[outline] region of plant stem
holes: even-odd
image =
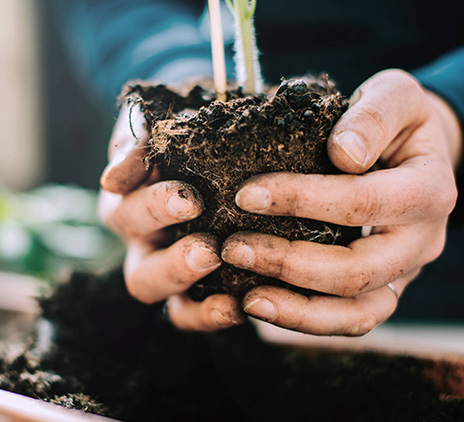
[[[221,17],[220,5],[219,0],[208,0],[208,5],[211,33],[211,39],[213,66],[214,83],[218,101],[226,101],[226,91],[227,87],[226,72],[224,46]]]
[[[237,77],[239,85],[243,88],[245,94],[254,94],[262,90],[262,82],[260,68],[258,60],[258,52],[256,44],[253,16],[256,6],[256,0],[225,0],[234,16],[236,29],[235,42],[236,61],[237,71]]]

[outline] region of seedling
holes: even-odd
[[[261,92],[263,85],[258,57],[258,53],[253,18],[256,8],[256,0],[225,0],[227,5],[234,17],[235,25],[235,39],[234,43],[236,71],[238,84],[243,90],[245,94],[253,94]],[[223,96],[225,79],[225,66],[223,46],[222,29],[220,17],[220,13],[219,0],[209,0],[209,4],[213,55],[213,65],[215,77],[215,85],[218,96]]]

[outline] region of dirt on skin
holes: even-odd
[[[272,172],[335,174],[340,172],[330,163],[326,148],[329,133],[348,105],[348,101],[339,93],[334,83],[326,77],[306,78],[284,81],[273,95],[243,96],[240,91],[230,92],[228,102],[212,101],[213,93],[196,86],[185,98],[162,85],[152,86],[141,83],[127,86],[121,100],[131,104],[140,104],[151,132],[150,151],[146,158],[147,165],[157,165],[163,179],[185,181],[197,188],[204,202],[205,210],[199,218],[176,227],[175,240],[192,232],[208,232],[218,236],[221,242],[234,233],[240,231],[254,231],[278,236],[291,240],[303,240],[329,244],[346,245],[359,236],[359,230],[301,218],[257,215],[245,212],[235,205],[234,198],[241,184],[251,176]],[[276,285],[289,288],[286,283],[223,264],[218,270],[195,285],[191,292],[195,298],[201,299],[213,293],[228,293],[240,297],[257,284]],[[307,289],[293,289],[308,294]]]
[[[74,274],[69,283],[64,284],[49,298],[42,301],[43,310],[42,325],[45,318],[56,329],[51,339],[44,341],[43,330],[38,330],[36,340],[20,351],[0,351],[0,388],[81,410],[117,418],[127,422],[200,421],[204,422],[281,421],[331,421],[380,422],[457,421],[464,420],[464,401],[442,402],[431,381],[424,376],[425,364],[410,357],[390,357],[372,353],[313,354],[310,358],[297,350],[270,345],[261,341],[250,324],[217,333],[197,333],[177,331],[163,315],[163,304],[149,306],[138,302],[126,292],[122,271],[118,270],[104,275]]]

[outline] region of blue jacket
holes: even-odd
[[[347,94],[373,73],[386,68],[397,67],[413,72],[425,86],[441,95],[452,105],[464,122],[464,2],[460,0],[441,0],[440,4],[415,0],[392,0],[388,2],[367,0],[327,0],[322,2],[314,0],[259,0],[256,15],[257,34],[265,79],[274,84],[283,76],[325,71],[340,82],[342,90]],[[204,0],[61,0],[57,2],[64,17],[68,50],[80,77],[92,83],[112,103],[123,83],[132,78],[155,79],[166,82],[179,81],[191,76],[211,75],[208,17]],[[232,23],[230,14],[224,9],[224,25],[228,47],[229,73],[233,74],[231,59]]]

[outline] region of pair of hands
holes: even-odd
[[[376,74],[361,85],[353,94],[349,108],[333,129],[328,142],[328,153],[335,166],[349,174],[335,175],[309,175],[286,173],[271,173],[250,178],[236,194],[236,205],[247,211],[262,214],[304,217],[349,226],[372,226],[370,235],[354,241],[346,247],[299,241],[292,242],[274,236],[251,232],[233,234],[222,244],[208,233],[191,234],[170,245],[166,229],[171,225],[193,219],[201,214],[203,206],[192,187],[178,181],[160,181],[156,169],[148,171],[142,161],[148,140],[141,113],[133,112],[131,129],[127,109],[122,110],[111,139],[109,153],[110,163],[102,175],[100,213],[105,224],[123,238],[128,247],[124,268],[128,291],[145,304],[166,300],[171,321],[180,329],[210,331],[241,324],[248,314],[285,328],[318,335],[363,335],[389,317],[396,308],[397,299],[386,284],[391,283],[399,294],[418,274],[424,265],[438,257],[444,247],[448,215],[454,207],[457,195],[453,169],[457,166],[462,136],[458,120],[450,107],[436,95],[425,91],[413,77],[400,70],[388,70]],[[331,294],[309,298],[285,289],[268,286],[257,287],[248,293],[242,303],[229,295],[214,295],[199,303],[191,301],[185,292],[194,283],[219,267],[222,261],[299,286]],[[376,163],[380,164],[381,170],[364,173]],[[178,188],[183,186],[186,197],[178,197]]]

